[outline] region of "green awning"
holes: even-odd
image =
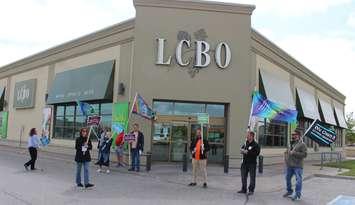
[[[77,100],[81,101],[102,100],[108,100],[112,101],[113,95],[113,69],[115,61],[111,60],[105,62],[87,66],[59,73],[56,74],[55,78],[50,91],[48,95],[47,104],[53,104],[73,102]]]

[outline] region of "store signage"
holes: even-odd
[[[208,113],[198,113],[197,116],[197,120],[199,124],[209,124],[209,117]]]
[[[210,50],[210,45],[208,42],[201,40],[197,40],[193,42],[190,40],[180,40],[177,45],[175,55],[176,61],[180,66],[184,67],[193,64],[194,67],[200,68],[204,68],[209,66],[211,62]],[[217,45],[214,51],[215,55],[214,56],[216,64],[219,68],[224,69],[228,67],[231,61],[231,50],[229,46],[226,42],[221,42],[217,44]],[[172,56],[170,55],[164,60],[165,39],[161,38],[157,38],[157,54],[156,65],[170,65],[171,63]],[[194,56],[195,56],[194,64],[187,59],[183,59],[183,54],[185,49],[189,49],[193,46],[192,44],[196,45],[194,49],[195,52]],[[221,60],[224,59],[224,62]],[[222,54],[224,55],[222,58]]]
[[[124,141],[129,142],[135,141],[136,139],[135,134],[131,133],[127,134],[125,134],[124,137]]]
[[[36,84],[37,80],[35,79],[32,79],[24,81],[18,82],[15,85],[14,105],[15,108],[29,108],[34,107],[35,95],[36,88]]]
[[[87,120],[87,126],[97,126],[99,125],[101,120],[101,116],[89,116]]]

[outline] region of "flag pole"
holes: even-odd
[[[138,94],[136,91],[134,99],[132,103],[131,111],[130,111],[128,119],[128,124],[132,115],[132,110],[133,112],[134,105],[136,101],[137,95]],[[131,159],[131,143],[128,143],[128,152],[129,150],[128,157],[129,157],[128,160],[128,165],[131,166],[132,166]],[[129,133],[129,131],[126,132]]]

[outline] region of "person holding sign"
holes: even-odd
[[[111,146],[113,141],[112,137],[111,130],[110,128],[107,128],[105,134],[102,138],[102,142],[99,148],[101,152],[100,155],[99,161],[98,162],[99,168],[97,171],[97,172],[101,172],[102,170],[102,166],[106,166],[107,167],[106,172],[107,174],[110,173],[109,167],[110,161],[110,156]]]
[[[133,127],[133,131],[130,133],[135,135],[135,139],[129,142],[130,143],[131,151],[131,168],[128,170],[130,171],[134,171],[139,172],[140,170],[140,156],[143,152],[144,142],[144,137],[143,133],[139,131],[139,127],[138,123],[135,123]]]
[[[78,187],[83,187],[83,185],[81,182],[81,170],[83,166],[84,168],[84,187],[87,188],[94,186],[94,185],[89,183],[89,164],[91,160],[90,151],[91,149],[92,151],[92,144],[90,139],[89,138],[88,128],[81,128],[80,131],[80,136],[76,139],[75,143],[75,147],[76,151],[75,160],[77,164],[76,175],[76,183]]]
[[[285,179],[286,177],[286,184],[287,192],[282,196],[285,197],[290,197],[293,201],[296,200],[300,200],[301,196],[302,186],[303,164],[304,158],[306,158],[307,154],[307,148],[305,144],[301,139],[300,136],[300,132],[296,131],[292,134],[292,140],[290,144],[291,145],[289,149],[285,152],[286,174]],[[296,181],[295,192],[293,195],[291,180],[294,174],[296,178]]]
[[[257,142],[256,143],[254,139],[255,137],[255,133],[251,131],[249,131],[247,135],[246,141],[244,145],[241,148],[241,153],[243,156],[241,167],[241,171],[242,189],[237,193],[241,193],[251,195],[253,194],[255,189],[256,173],[257,156],[260,154],[260,147]],[[248,172],[250,175],[250,183],[248,188],[249,192],[247,194],[247,184]]]
[[[207,171],[206,167],[207,163],[207,153],[210,149],[209,142],[205,139],[202,140],[201,135],[201,129],[197,129],[196,138],[191,144],[190,149],[190,150],[192,154],[192,182],[188,185],[191,186],[195,186],[197,185],[196,180],[198,175],[202,175],[203,177],[203,187],[207,189]]]

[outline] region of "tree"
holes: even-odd
[[[347,144],[354,143],[355,143],[355,123],[354,114],[355,113],[351,112],[346,115],[346,122],[348,129],[346,129],[346,142]]]

